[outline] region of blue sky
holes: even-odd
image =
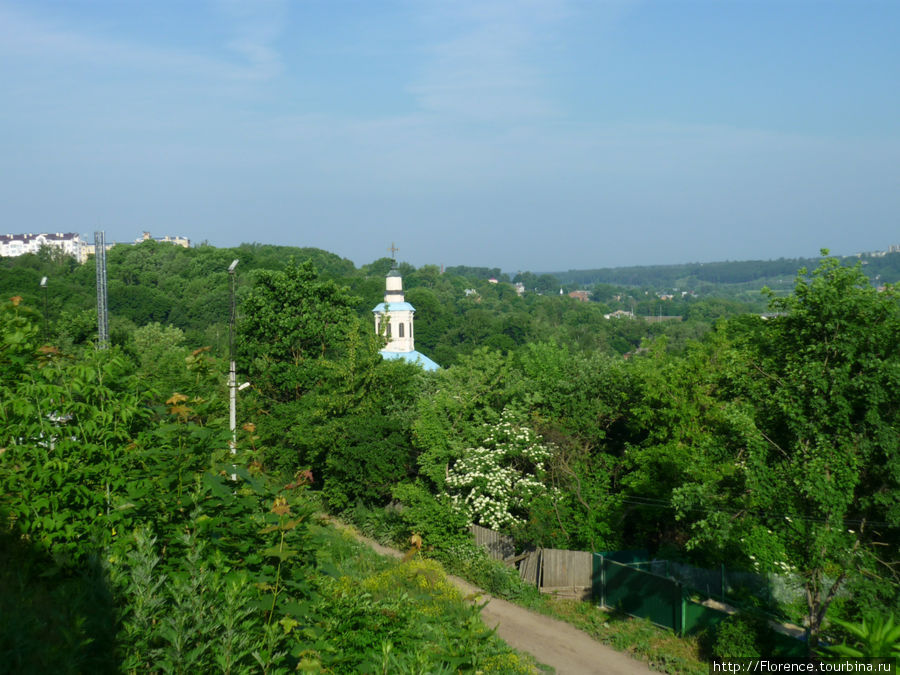
[[[3,232],[106,230],[108,240],[133,240],[144,230],[227,246],[249,241],[325,248],[360,264],[382,257],[393,240],[402,259],[415,264],[500,266],[508,272],[815,255],[822,246],[842,255],[900,244],[900,2],[892,1],[758,0],[190,0],[0,0],[0,210]]]

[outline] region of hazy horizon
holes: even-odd
[[[664,4],[631,0],[400,0],[360,1],[214,0],[195,2],[118,3],[111,0],[0,0],[0,85],[6,93],[0,111],[0,199],[6,232],[106,230],[108,240],[133,241],[144,230],[228,247],[252,241],[322,248],[362,265],[385,255],[392,240],[410,264],[464,265],[542,271],[817,256],[823,246],[840,255],[884,249],[897,242],[900,197],[900,44],[895,39],[900,3],[673,0]]]

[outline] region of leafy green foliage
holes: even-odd
[[[343,510],[357,500],[367,503],[386,503],[393,484],[411,474],[415,467],[408,426],[403,411],[411,406],[417,389],[417,368],[402,362],[383,362],[377,351],[381,345],[374,334],[355,319],[350,306],[355,302],[347,293],[330,282],[321,282],[310,265],[288,267],[282,272],[261,274],[244,307],[245,318],[242,324],[242,349],[251,363],[248,372],[260,395],[258,403],[266,413],[260,417],[259,434],[268,446],[267,461],[279,469],[294,472],[303,467],[311,467],[323,487],[325,498],[334,509]]]
[[[0,533],[0,651],[5,665],[22,670],[65,672],[285,672],[303,669],[357,672],[377,668],[398,672],[455,672],[460,671],[533,672],[533,668],[497,641],[478,619],[478,609],[461,604],[433,563],[413,563],[359,582],[343,574],[328,557],[329,537],[309,527],[313,509],[305,494],[310,476],[303,473],[283,487],[261,472],[252,450],[232,455],[228,450],[219,365],[201,348],[185,359],[187,388],[159,402],[160,395],[134,374],[126,358],[115,349],[75,359],[38,345],[32,314],[17,301],[3,305],[0,326],[0,413],[3,417],[0,459],[2,526]],[[397,387],[386,386],[381,397],[385,413],[403,402],[414,372],[391,367],[380,374]],[[354,383],[378,382],[345,363],[337,371]],[[252,424],[240,441],[254,440]],[[358,570],[359,551],[350,556]]]
[[[880,527],[895,525],[898,492],[897,451],[899,444],[896,394],[900,380],[900,307],[892,289],[880,293],[870,286],[858,268],[843,268],[835,259],[827,259],[808,277],[802,270],[793,296],[773,300],[773,307],[784,315],[749,327],[742,337],[744,353],[728,376],[734,397],[748,402],[737,419],[741,438],[731,457],[722,457],[719,472],[709,471],[695,485],[681,490],[681,506],[695,508],[713,492],[728,496],[727,503],[739,517],[718,510],[696,521],[696,539],[737,542],[744,554],[761,569],[784,572],[794,570],[802,577],[807,597],[807,618],[813,648],[827,609],[847,579],[850,570],[862,567],[875,577],[890,574],[890,567],[877,568],[872,547]]]
[[[834,622],[846,631],[853,641],[853,646],[846,643],[829,647],[824,650],[825,654],[831,656],[857,658],[900,658],[900,624],[895,623],[893,614],[886,617],[879,617],[870,621],[864,620],[859,624],[838,620]]]
[[[726,659],[767,656],[771,654],[773,649],[772,630],[764,619],[740,614],[735,614],[722,621],[714,630],[714,638],[712,648],[713,656],[717,659]]]
[[[300,265],[290,265],[285,270],[276,272],[262,271],[256,276],[254,287],[243,306],[244,317],[240,327],[241,340],[239,354],[254,385],[268,397],[280,401],[293,400],[312,390],[328,374],[329,361],[344,355],[353,316],[353,298],[332,282],[321,281],[312,265],[308,262]]]
[[[420,480],[413,483],[400,483],[393,489],[393,496],[399,503],[401,507],[397,513],[399,518],[406,526],[405,535],[416,534],[420,535],[426,547],[433,548],[440,551],[469,542],[468,520],[465,514],[452,506],[449,499],[443,496],[435,495],[426,488]]]
[[[54,625],[55,645],[71,649],[73,669],[109,669],[98,645],[110,645],[111,624],[77,603],[71,613],[53,614],[49,598],[68,592],[93,599],[131,632],[114,658],[131,669],[310,669],[345,667],[327,635],[328,620],[352,626],[355,610],[372,640],[352,668],[439,671],[473,663],[446,646],[414,656],[403,650],[409,639],[375,623],[398,611],[395,597],[358,608],[350,590],[333,607],[316,566],[338,578],[310,534],[308,501],[302,496],[312,479],[320,501],[331,509],[359,514],[375,531],[406,537],[418,533],[428,551],[508,596],[517,592],[511,576],[490,568],[467,546],[466,517],[443,494],[458,488],[468,495],[487,486],[451,485],[479,446],[503,455],[481,473],[511,470],[541,481],[541,487],[509,512],[524,520],[513,531],[520,543],[583,549],[668,548],[707,566],[725,561],[803,586],[803,610],[814,638],[828,617],[864,618],[871,623],[899,607],[896,563],[900,522],[899,386],[900,323],[895,289],[874,290],[860,271],[827,259],[785,296],[784,283],[769,298],[775,315],[767,320],[733,314],[759,304],[747,299],[747,282],[716,268],[694,271],[746,286],[729,299],[710,299],[704,291],[665,298],[650,287],[599,286],[595,301],[560,296],[557,280],[522,276],[545,286],[521,297],[499,276],[500,284],[481,279],[488,271],[401,265],[410,300],[417,308],[417,341],[446,368],[432,375],[401,362],[382,362],[370,308],[382,298],[386,261],[362,268],[318,251],[248,245],[228,251],[205,246],[186,250],[153,242],[110,252],[114,345],[108,353],[93,353],[93,268],[43,256],[1,261],[0,287],[23,287],[18,298],[0,305],[0,513],[22,578],[5,577],[23,588],[34,583],[40,563],[52,571],[17,634],[15,627],[3,627],[17,659],[33,644],[36,625]],[[236,284],[241,310],[237,365],[253,386],[240,394],[237,457],[228,452],[224,359],[227,335],[228,277],[224,270],[235,256],[244,270]],[[533,430],[552,451],[537,466],[508,439],[486,442],[485,430],[501,423],[504,410],[517,410],[514,428]],[[678,324],[602,318],[611,308],[678,314],[689,319]],[[32,287],[49,270],[52,286],[45,298]],[[204,626],[193,643],[188,623]],[[371,509],[396,501],[383,516]]]
[[[1,506],[22,533],[41,545],[62,563],[82,560],[93,547],[109,544],[115,525],[128,521],[129,478],[122,467],[127,461],[127,448],[134,437],[148,423],[147,394],[137,382],[127,376],[125,361],[119,356],[96,353],[88,362],[72,364],[56,355],[5,391],[0,415],[4,418],[2,445],[4,470],[0,477],[4,498]]]
[[[5,672],[113,673],[119,671],[114,649],[117,638],[116,606],[104,569],[97,559],[88,560],[82,565],[62,571],[50,556],[36,548],[13,532],[0,530],[0,658]]]
[[[482,349],[462,359],[459,365],[440,371],[428,385],[432,389],[420,398],[418,416],[414,424],[414,441],[421,450],[418,460],[421,474],[431,480],[436,487],[443,488],[449,463],[463,456],[465,448],[477,445],[485,425],[497,422],[504,408],[511,399],[517,376],[510,359],[486,349]]]

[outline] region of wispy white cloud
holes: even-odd
[[[159,48],[151,45],[141,44],[107,35],[87,33],[65,25],[51,18],[34,16],[0,5],[0,53],[29,59],[29,63],[46,64],[60,63],[71,65],[82,63],[113,68],[125,67],[144,71],[189,74],[211,77],[227,77],[233,74],[233,68],[222,62],[196,53],[172,48]]]
[[[284,68],[283,60],[274,45],[284,30],[287,14],[287,3],[283,0],[218,0],[217,6],[222,14],[226,16],[230,23],[233,36],[227,44],[228,48],[245,60],[248,68],[246,75],[261,79],[269,79],[280,75]]]
[[[409,87],[424,111],[476,120],[523,119],[548,116],[555,112],[556,106],[546,92],[544,79],[546,75],[537,64],[539,60],[531,57],[532,53],[552,43],[557,24],[566,13],[564,0],[546,0],[527,2],[512,0],[479,0],[467,2],[427,5],[421,17],[422,24],[427,32],[437,36],[436,42],[426,48],[420,77]]]
[[[45,14],[29,13],[0,4],[0,56],[26,58],[32,63],[76,65],[83,64],[109,69],[126,69],[180,80],[194,78],[204,81],[231,81],[269,79],[278,75],[282,69],[281,61],[272,44],[281,33],[284,14],[283,2],[278,1],[245,3],[232,0],[222,3],[231,22],[233,36],[225,47],[241,58],[232,60],[217,55],[210,48],[178,48],[123,38],[98,29],[90,30],[70,25],[56,17]]]

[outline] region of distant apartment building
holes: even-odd
[[[86,242],[82,244],[82,258],[81,262],[86,261],[89,257],[94,256],[96,251],[94,243]],[[116,245],[115,242],[107,242],[105,245],[105,249],[108,251],[114,246]]]
[[[73,256],[81,264],[96,253],[93,241],[84,241],[78,233],[28,233],[26,234],[10,234],[0,235],[0,257],[14,257],[29,253],[36,253],[43,247],[55,248],[61,250],[65,254]],[[166,235],[162,237],[151,237],[150,233],[145,231],[134,243],[140,243],[150,240],[169,243],[187,248],[190,248],[190,241],[187,237]],[[106,247],[107,251],[114,246],[116,242],[107,242]]]
[[[190,248],[190,241],[187,237],[165,235],[162,237],[152,237],[149,231],[144,231],[141,238],[135,240],[135,243],[139,244],[145,241],[149,241],[151,240],[159,242],[171,243],[186,248]]]
[[[588,302],[590,300],[591,292],[584,290],[575,290],[568,293],[568,297],[584,302]]]
[[[86,256],[84,249],[85,243],[77,233],[44,233],[10,234],[0,235],[0,257],[14,257],[30,253],[38,253],[42,247],[54,248],[74,257],[80,262],[84,261]]]
[[[896,253],[900,253],[900,245],[895,244],[893,245],[889,245],[887,250],[883,250],[863,252],[856,253],[852,255],[858,258],[869,257],[883,257],[889,254]]]

